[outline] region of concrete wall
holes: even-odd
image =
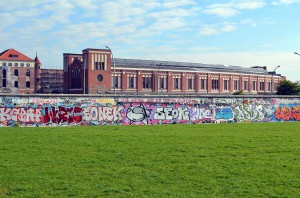
[[[187,96],[183,97],[177,96],[123,96],[113,97],[109,96],[73,95],[0,95],[0,126],[59,126],[74,125],[78,126],[83,125],[145,125],[168,124],[180,123],[185,124],[190,124],[234,122],[281,122],[300,121],[300,97],[262,96],[234,96],[230,95],[226,96]]]

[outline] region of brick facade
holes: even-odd
[[[0,92],[2,93],[27,94],[38,93],[40,88],[40,75],[41,63],[36,55],[35,59],[30,58],[16,50],[11,48],[0,53]]]
[[[162,61],[159,65],[159,61],[147,61],[131,59],[112,59],[111,51],[106,49],[91,49],[89,48],[82,51],[82,54],[74,54],[64,53],[65,93],[87,94],[110,93],[138,93],[161,94],[166,94],[170,93],[175,94],[187,93],[194,94],[231,94],[237,91],[243,91],[247,94],[270,94],[275,92],[275,88],[279,81],[286,78],[279,75],[267,72],[266,67],[260,67],[246,68],[238,67],[238,69],[217,65],[212,65],[212,68],[208,65],[203,66],[205,71],[201,71],[199,64],[185,63],[170,62]],[[74,77],[72,78],[75,69],[80,70],[81,82],[80,86],[73,88],[71,86],[74,81]],[[268,82],[272,82],[272,91],[270,91]],[[115,61],[115,69],[113,66],[113,61]],[[162,87],[165,82],[167,87]],[[150,88],[149,85],[149,79],[151,79]],[[255,81],[254,86],[253,88],[253,81]],[[102,77],[99,79],[99,74]],[[264,86],[263,89],[260,85]]]

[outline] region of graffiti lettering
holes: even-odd
[[[28,108],[30,109],[20,108],[0,108],[0,122],[6,122],[10,120],[17,122],[34,122],[36,123],[41,121],[41,109],[36,109]]]
[[[255,105],[249,104],[247,105],[242,105],[235,107],[234,111],[236,120],[239,121],[262,121],[264,118],[264,113],[262,112],[263,108],[262,105]]]
[[[154,115],[153,119],[162,120],[171,120],[175,119],[182,120],[189,120],[189,112],[188,108],[179,107],[176,109],[175,109],[172,107],[160,107],[156,108],[156,111]]]
[[[61,106],[57,108],[55,107],[45,107],[43,110],[43,115],[42,119],[44,123],[63,123],[65,122],[70,123],[74,122],[77,123],[82,121],[82,108],[76,107],[72,107],[70,108],[62,107]]]
[[[101,107],[91,106],[93,107],[88,107],[84,108],[83,113],[84,111],[84,117],[86,121],[110,121],[114,122],[118,121],[123,120],[123,116],[122,114],[123,108],[122,106],[108,107]]]
[[[300,121],[300,106],[290,106],[292,107],[287,106],[283,106],[281,107],[277,107],[274,114],[276,119],[279,121]]]
[[[122,125],[128,125],[132,124],[137,125],[181,123],[209,123],[232,122],[259,122],[266,121],[270,122],[287,121],[300,121],[300,100],[298,97],[292,98],[218,98],[211,97],[205,98],[172,98],[164,97],[160,98],[150,97],[146,98],[132,97],[125,98],[97,97],[79,97],[53,96],[55,97],[24,96],[12,97],[6,96],[0,98],[0,126],[36,126],[95,125],[115,124]]]
[[[215,119],[214,118],[209,108],[199,107],[201,108],[195,107],[190,109],[190,113],[191,121],[196,122],[211,122]]]
[[[219,120],[231,120],[235,117],[233,115],[232,108],[227,106],[225,107],[217,107],[215,111],[216,115],[216,119]]]

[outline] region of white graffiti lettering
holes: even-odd
[[[36,109],[28,108],[30,109],[20,108],[0,108],[0,122],[3,122],[11,120],[17,122],[17,121],[24,122],[40,122],[41,120],[42,112],[41,114],[41,109]]]
[[[264,119],[264,113],[262,112],[263,108],[262,105],[254,105],[251,104],[247,105],[242,105],[235,107],[234,114],[235,112],[235,116],[238,121],[260,121]]]
[[[122,106],[108,107],[99,107],[91,106],[93,107],[88,107],[84,108],[84,119],[87,121],[103,121],[107,120],[110,121],[114,121],[123,120],[124,119],[122,114],[123,108]]]
[[[171,120],[175,119],[184,120],[189,120],[189,110],[188,108],[178,107],[177,109],[173,109],[173,107],[159,107],[157,108],[155,113],[153,119],[162,120]]]

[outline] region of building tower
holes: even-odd
[[[82,51],[83,57],[83,67],[84,65],[83,76],[84,81],[83,84],[83,93],[86,94],[92,94],[103,93],[108,92],[111,88],[111,74],[111,51],[107,49],[97,49],[87,48]]]
[[[34,85],[34,91],[35,93],[39,93],[41,88],[41,67],[42,65],[37,55],[37,54],[36,52],[36,56],[34,60],[35,62],[35,70],[34,74],[35,72]]]

